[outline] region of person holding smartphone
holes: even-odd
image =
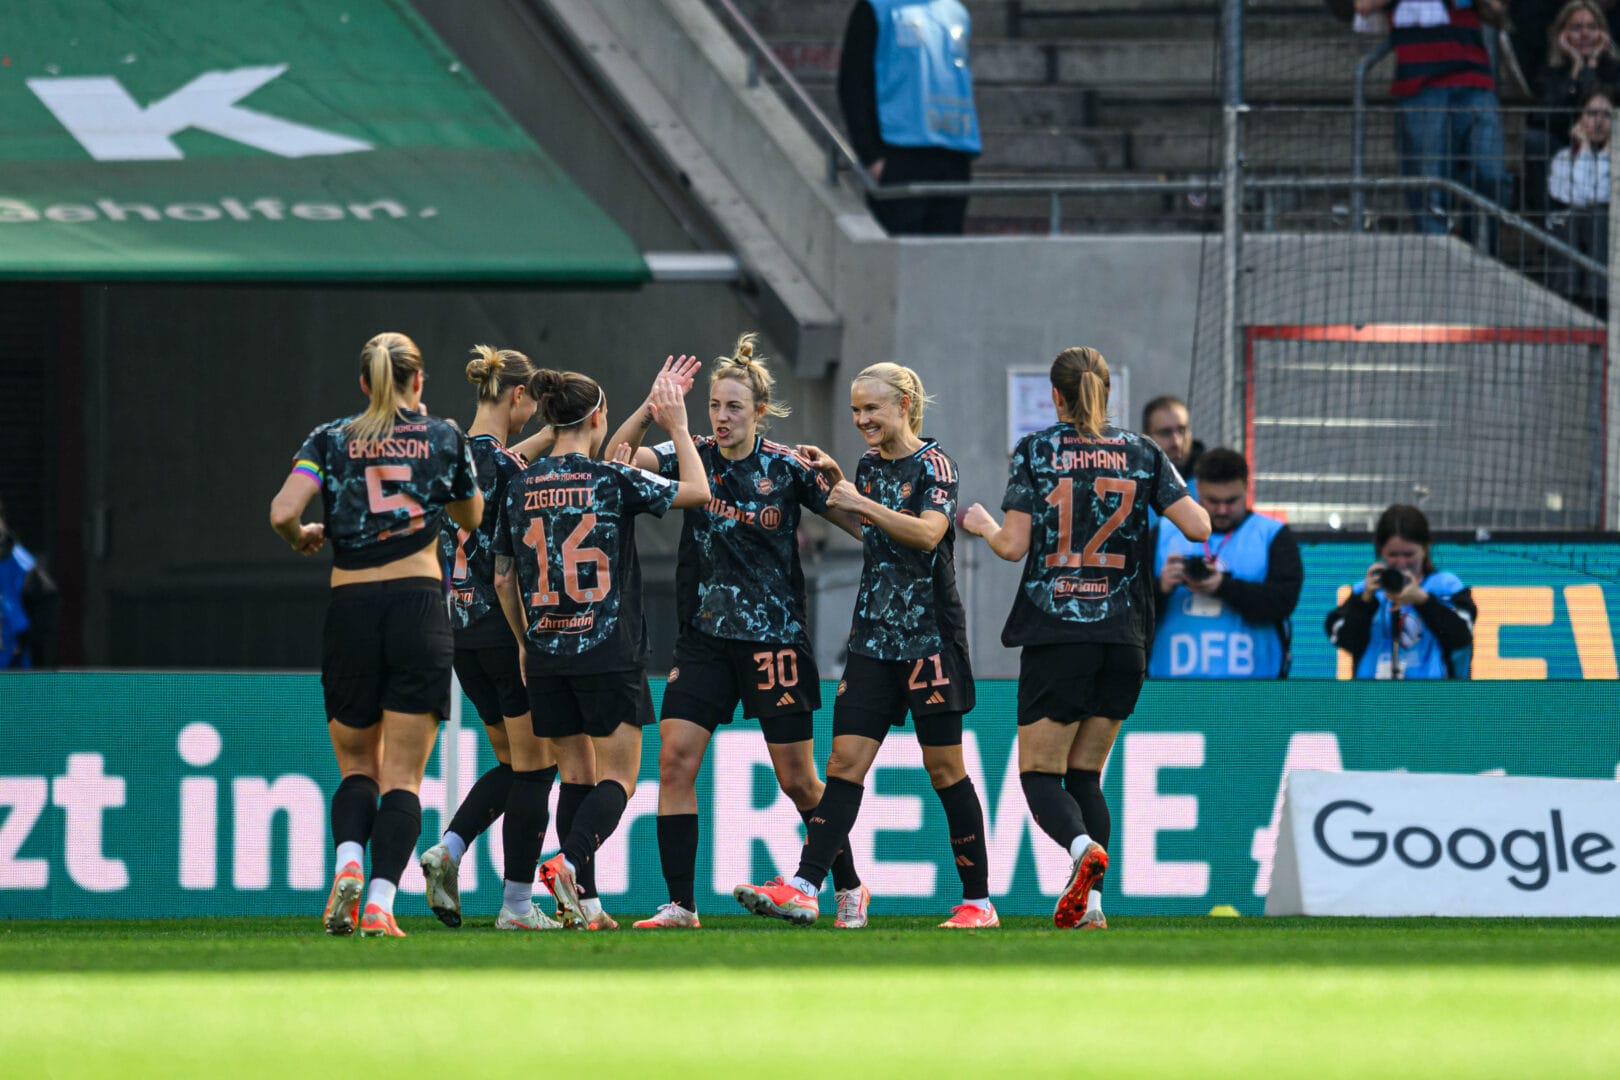
[[[1362,582],[1327,616],[1325,629],[1330,640],[1354,659],[1355,679],[1428,679],[1469,678],[1476,607],[1469,590],[1455,574],[1436,570],[1432,560],[1429,524],[1424,514],[1414,506],[1396,504],[1385,510],[1374,529],[1377,560],[1370,565]]]

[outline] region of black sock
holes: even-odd
[[[670,902],[677,904],[689,911],[696,912],[695,895],[695,866],[699,835],[699,818],[697,814],[659,815],[656,821],[658,842],[662,871],[667,883]]]
[[[858,888],[861,882],[849,851],[849,845],[846,838],[846,843],[842,845],[834,857],[830,869],[835,889],[840,890],[848,890]],[[807,842],[808,844],[808,825],[814,809],[798,811],[807,826]]]
[[[577,784],[564,782],[561,786],[557,812],[557,831],[561,843],[573,832],[573,823],[580,808],[596,786],[589,784]],[[580,897],[593,898],[597,896],[594,875],[594,860],[587,866],[576,863],[576,882]]]
[[[330,825],[334,845],[350,842],[366,845],[372,835],[377,812],[379,788],[375,780],[365,775],[350,775],[341,781],[331,800]]]
[[[395,789],[382,794],[371,837],[371,876],[397,885],[404,870],[413,855],[421,830],[421,804],[417,794],[406,789]]]
[[[469,844],[486,830],[506,810],[515,772],[510,765],[498,764],[478,779],[462,801],[446,831],[454,832]]]
[[[594,855],[601,845],[617,828],[628,801],[628,793],[617,781],[603,780],[594,786],[579,808],[563,842],[562,853],[575,869],[576,879],[582,881],[594,860]]]
[[[961,781],[935,792],[945,810],[954,860],[963,885],[963,898],[969,900],[988,899],[988,859],[983,810],[971,777],[964,777]]]
[[[1065,788],[1078,804],[1089,834],[1094,841],[1107,850],[1111,839],[1111,814],[1102,792],[1100,770],[1086,770],[1070,769],[1065,776]],[[1095,887],[1100,891],[1103,878],[1099,876]]]
[[[847,846],[849,833],[857,818],[865,787],[835,777],[828,777],[821,801],[806,819],[807,836],[796,875],[820,888],[838,852]]]
[[[1028,805],[1037,824],[1053,839],[1067,851],[1075,838],[1087,831],[1078,803],[1063,788],[1062,779],[1058,775],[1034,772],[1022,772],[1019,777]]]
[[[545,769],[510,773],[511,779],[507,801],[504,808],[506,818],[503,829],[503,879],[514,882],[533,882],[549,818],[549,792],[558,772],[554,765]]]

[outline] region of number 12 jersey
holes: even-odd
[[[1108,426],[1096,437],[1083,436],[1070,423],[1062,422],[1022,438],[1013,452],[1002,509],[1031,515],[1030,544],[1018,592],[1001,638],[1006,647],[1074,642],[1132,644],[1144,647],[1152,631],[1155,596],[1149,505],[1160,514],[1188,493],[1182,478],[1159,446],[1147,437]]]

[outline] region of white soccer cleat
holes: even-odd
[[[423,853],[419,860],[424,879],[426,900],[430,908],[443,924],[451,928],[459,927],[462,921],[459,897],[458,865],[450,856],[448,849],[443,843],[438,843]]]
[[[870,900],[870,890],[862,883],[852,890],[835,890],[836,910],[835,927],[839,929],[857,929],[867,926]]]
[[[1104,914],[1100,907],[1088,906],[1087,910],[1074,929],[1081,930],[1107,930],[1107,922]]]
[[[686,909],[677,903],[672,902],[662,905],[652,917],[634,923],[633,927],[638,929],[701,928],[701,924],[697,913]]]
[[[562,924],[548,916],[536,905],[531,903],[529,910],[522,914],[515,914],[504,903],[494,924],[497,930],[530,931],[562,930]]]

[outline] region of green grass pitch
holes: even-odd
[[[0,922],[0,1073],[9,1076],[386,1076],[607,1075],[1184,1077],[1611,1077],[1620,1073],[1620,922],[1608,920],[1315,920],[1116,918],[1106,933],[1057,932],[1042,918],[1009,919],[1002,929],[963,934],[932,929],[932,920],[880,916],[866,931],[802,930],[745,916],[706,916],[702,932],[495,934],[486,918],[450,932],[426,916],[401,919],[409,940],[328,939],[313,918]]]

